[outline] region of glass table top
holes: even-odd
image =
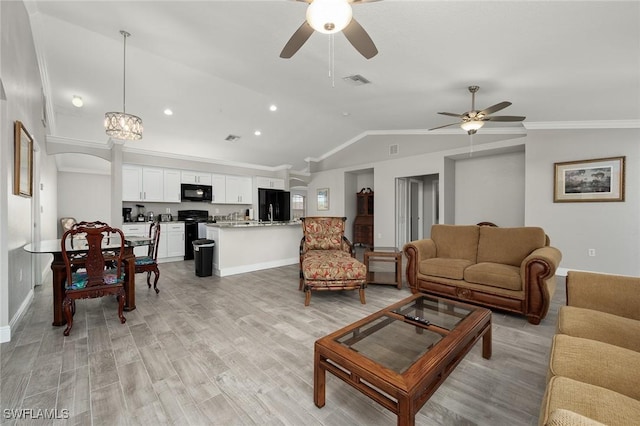
[[[442,300],[424,295],[392,311],[386,312],[381,316],[335,338],[336,342],[355,351],[377,363],[398,373],[403,373],[421,357],[430,350],[456,326],[474,310]]]

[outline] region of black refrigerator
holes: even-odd
[[[259,214],[258,219],[262,221],[290,221],[290,192],[282,190],[264,189],[260,188],[259,191]],[[272,213],[273,217],[269,217]]]

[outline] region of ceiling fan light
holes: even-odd
[[[474,133],[478,130],[484,126],[484,121],[476,120],[470,120],[464,122],[460,125],[462,129],[468,132],[472,131]]]
[[[351,22],[352,16],[352,9],[347,0],[315,0],[307,7],[306,17],[307,21],[312,28],[317,31],[326,34],[331,34],[341,31]]]

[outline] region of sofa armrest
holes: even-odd
[[[605,426],[604,424],[582,415],[569,410],[563,409],[558,408],[551,413],[548,420],[545,424],[547,426],[565,426],[569,425],[580,426]]]
[[[535,250],[526,257],[521,264],[520,271],[523,284],[526,296],[526,314],[529,322],[533,324],[538,324],[547,314],[551,300],[555,291],[555,281],[554,276],[562,257],[561,253],[556,247],[546,246]]]
[[[640,321],[640,278],[627,276],[587,272],[569,271],[567,277],[567,305],[604,312]]]
[[[406,270],[406,274],[409,285],[413,292],[417,292],[417,275],[420,262],[427,259],[435,258],[437,253],[435,243],[432,239],[422,239],[420,240],[413,241],[404,245],[403,250],[408,260]]]

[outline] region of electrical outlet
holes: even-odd
[[[166,208],[166,213],[169,214],[171,213],[171,209],[170,208]]]
[[[382,239],[382,234],[380,233],[378,233],[378,239]]]
[[[590,249],[588,249],[588,256],[591,257],[595,257],[596,255],[596,250],[592,248]]]

